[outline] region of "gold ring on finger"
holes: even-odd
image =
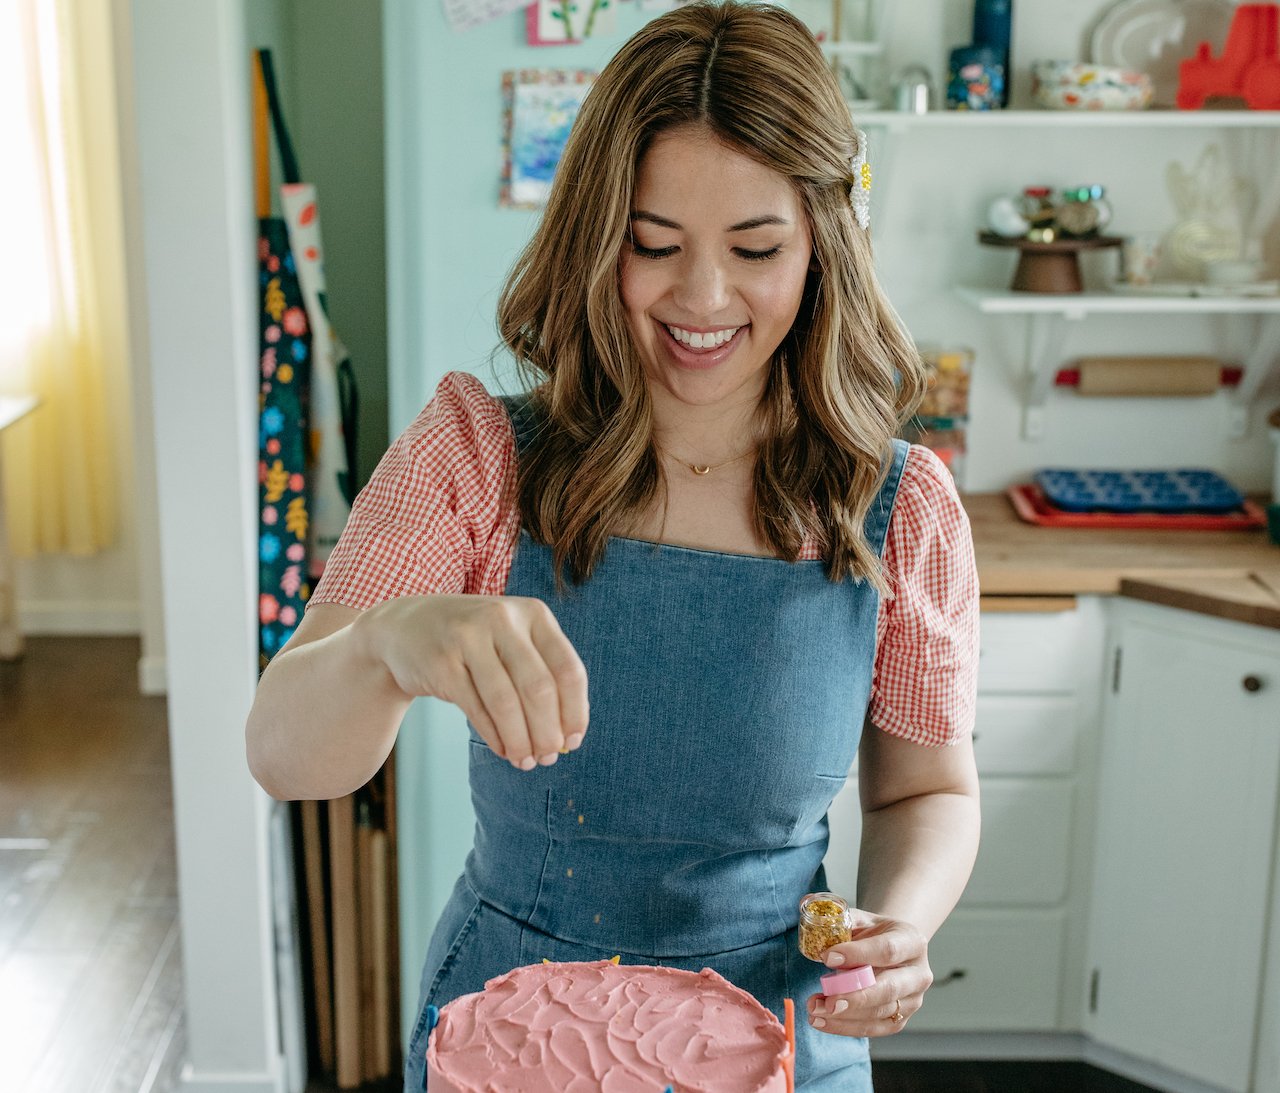
[[[892,1022],[896,1023],[905,1019],[905,1016],[901,1010],[900,998],[895,1003],[895,1011],[888,1019]]]

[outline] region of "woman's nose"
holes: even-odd
[[[673,292],[674,303],[687,315],[713,317],[725,309],[729,301],[729,289],[727,276],[720,264],[711,260],[691,258],[682,264]]]

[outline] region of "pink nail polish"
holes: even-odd
[[[845,958],[843,954],[834,951],[826,954],[825,963],[830,967],[841,967],[845,962]]]
[[[812,1022],[813,1026],[820,1029],[825,1027],[826,1023],[824,1019],[820,1017],[815,1017]]]
[[[565,742],[566,746],[570,751],[575,750],[580,747],[584,739],[584,734],[580,733],[574,733],[567,738]]]
[[[547,766],[554,764],[557,760],[557,755],[554,753],[549,753],[538,757],[538,765]]]
[[[837,1015],[847,1010],[849,1005],[847,1001],[843,999],[837,999],[833,1008],[833,1013]]]
[[[538,762],[531,756],[526,756],[519,764],[521,770],[526,771],[534,770]]]

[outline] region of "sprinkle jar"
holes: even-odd
[[[822,962],[824,952],[832,946],[849,941],[851,937],[851,918],[847,901],[841,896],[827,892],[807,894],[800,902],[799,937],[799,947],[802,954],[810,960]]]
[[[829,891],[807,894],[800,902],[799,949],[806,958],[822,964],[825,951],[835,945],[847,942],[852,938],[852,914],[846,899]],[[820,978],[822,993],[827,996],[850,993],[866,988],[875,982],[874,970],[868,965],[859,965],[824,975]]]

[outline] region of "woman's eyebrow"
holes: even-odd
[[[770,214],[751,218],[731,226],[725,230],[732,232],[738,232],[750,230],[757,227],[769,225],[776,225],[787,226],[791,222],[782,217]],[[682,226],[676,222],[660,215],[642,210],[636,210],[631,215],[631,219],[652,223],[659,226],[676,230],[682,230]]]

